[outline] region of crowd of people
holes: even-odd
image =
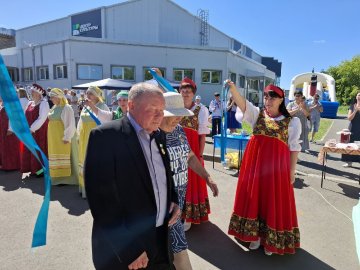
[[[199,224],[209,220],[210,208],[207,186],[215,197],[219,194],[219,188],[204,166],[203,156],[206,136],[209,132],[208,123],[210,110],[213,127],[212,136],[221,132],[221,120],[224,112],[228,113],[228,126],[232,134],[245,120],[252,126],[253,132],[245,151],[239,176],[233,210],[230,218],[228,233],[240,241],[249,243],[249,249],[254,250],[262,246],[266,255],[292,253],[300,246],[300,236],[293,188],[298,153],[309,149],[308,132],[312,130],[311,141],[318,130],[322,108],[317,94],[311,104],[307,104],[301,92],[295,92],[295,100],[285,107],[285,92],[275,85],[268,85],[264,90],[263,108],[259,108],[241,96],[232,81],[227,80],[231,97],[225,105],[221,100],[219,93],[215,93],[208,110],[201,102],[201,96],[196,96],[197,88],[196,83],[187,77],[181,81],[178,93],[164,91],[156,84],[147,82],[134,84],[129,91],[120,91],[115,95],[118,106],[111,109],[104,103],[102,89],[91,85],[79,99],[75,92],[53,88],[45,90],[39,84],[32,84],[30,101],[24,89],[17,89],[21,105],[34,138],[41,149],[48,157],[52,184],[78,185],[81,196],[87,198],[94,221],[92,235],[93,262],[97,269],[192,269],[187,251],[188,247],[185,232],[194,224]],[[18,139],[12,131],[5,109],[0,101],[0,164],[2,170],[17,170],[41,177],[41,165]],[[349,120],[358,119],[360,109],[360,93],[356,98],[357,102],[349,109]],[[354,134],[358,133],[358,121],[352,125]]]

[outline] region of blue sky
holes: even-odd
[[[289,90],[291,78],[297,74],[310,71],[314,67],[316,72],[337,64],[344,60],[349,60],[354,56],[360,54],[360,0],[303,0],[299,1],[287,0],[206,0],[175,0],[173,1],[195,15],[199,8],[209,10],[209,22],[216,28],[250,47],[262,56],[270,56],[274,57],[283,63],[282,68],[281,87]],[[60,1],[52,1],[38,0],[34,1],[10,0],[2,9],[2,14],[0,18],[0,27],[17,29],[67,16],[71,14],[102,6],[112,5],[123,1],[110,0],[96,1],[82,0],[70,1],[66,0]]]

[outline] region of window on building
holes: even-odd
[[[102,65],[92,65],[82,64],[78,64],[77,67],[77,79],[80,80],[98,80],[102,79]]]
[[[37,79],[40,80],[48,80],[49,78],[49,71],[48,66],[44,66],[42,67],[38,67],[37,70]]]
[[[24,81],[33,81],[33,69],[31,68],[24,68],[23,71],[23,77]]]
[[[64,79],[68,78],[67,69],[67,65],[54,65],[54,79]]]
[[[111,66],[111,78],[113,79],[117,79],[133,81],[135,80],[135,67],[129,66]]]
[[[217,70],[203,70],[202,73],[202,83],[220,84],[221,82],[221,76],[222,72]]]
[[[230,72],[229,75],[229,79],[233,82],[235,83],[235,86],[237,82],[237,78],[236,73],[234,73]]]
[[[245,76],[241,75],[239,75],[239,87],[241,88],[245,88]]]
[[[173,69],[173,75],[174,81],[179,82],[183,80],[186,77],[191,79],[194,80],[193,76],[194,74],[194,70],[192,69]]]
[[[144,67],[143,69],[143,73],[144,81],[149,80],[151,80],[153,78],[151,74],[148,70],[149,67]],[[166,69],[164,68],[159,67],[159,69],[161,72],[164,78],[166,77]]]
[[[249,87],[250,89],[259,90],[259,80],[249,79],[248,81]]]
[[[17,68],[7,68],[9,74],[12,81],[14,82],[18,82],[19,80],[19,69]]]

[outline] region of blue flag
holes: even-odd
[[[94,120],[97,125],[101,125],[101,123],[99,119],[85,106],[86,107],[84,107],[87,112],[89,113],[90,117]]]
[[[162,89],[166,92],[177,92],[170,84],[167,80],[157,74],[154,70],[150,69],[149,70],[149,71],[153,77],[158,83]]]
[[[32,247],[36,247],[46,245],[46,238],[48,214],[50,200],[51,180],[49,172],[49,168],[48,159],[37,144],[32,135],[27,121],[15,89],[1,55],[0,56],[0,96],[2,97],[4,106],[10,122],[11,127],[14,133],[39,161],[42,165],[44,174],[45,193],[43,202],[36,221],[33,233]],[[41,155],[41,160],[39,155],[39,154]]]
[[[224,111],[223,105],[227,106],[226,105],[226,101],[229,89],[229,85],[224,81],[221,93],[220,103],[221,101],[222,114],[224,114],[224,117],[221,118],[221,151],[220,155],[221,159],[221,162],[225,163],[226,149],[227,127],[227,114],[225,109]]]

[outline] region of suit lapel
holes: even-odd
[[[147,189],[151,195],[154,204],[156,204],[155,197],[150,174],[144,154],[135,130],[132,126],[128,118],[125,115],[122,120],[123,120],[123,131],[127,136],[127,142],[126,146],[128,147],[128,153],[130,153],[130,158],[132,158],[134,164],[137,170],[137,173],[141,174],[141,179]]]

